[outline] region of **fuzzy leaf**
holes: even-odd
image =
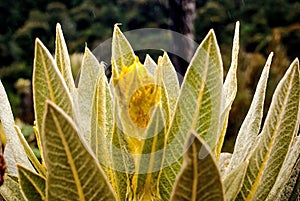
[[[145,59],[144,63],[145,69],[146,67],[148,71],[154,78],[155,74],[155,73],[157,69],[157,65],[154,60],[150,57],[151,56],[147,54]]]
[[[104,73],[104,69],[100,69],[96,84],[95,91],[93,99],[91,119],[91,127],[90,144],[91,148],[95,154],[96,157],[109,178],[112,177],[111,166],[111,160],[109,150],[109,145],[111,142],[112,133],[113,117],[113,103],[112,96],[107,79]]]
[[[23,165],[32,170],[34,170],[34,169],[27,157],[26,153],[22,145],[14,128],[14,119],[10,104],[6,93],[1,81],[0,82],[0,120],[2,124],[4,133],[7,141],[5,150],[4,151],[4,156],[7,161],[6,160],[7,165],[8,173],[12,175],[17,176],[17,171],[16,164],[18,163]]]
[[[15,126],[15,129],[18,135],[20,141],[23,146],[24,149],[28,157],[35,168],[42,176],[46,177],[46,171],[33,152],[31,148],[26,140],[19,127],[17,126]]]
[[[112,68],[113,70],[113,78],[118,77],[122,69],[122,67],[127,66],[127,67],[133,64],[135,60],[135,55],[133,50],[127,39],[126,39],[124,35],[120,30],[117,24],[114,27],[112,42],[112,64],[116,67]]]
[[[266,118],[262,131],[260,135],[261,136],[254,151],[249,159],[249,163],[246,174],[243,186],[237,198],[239,200],[265,200],[267,197],[278,176],[280,170],[285,159],[296,129],[298,128],[297,124],[298,120],[299,106],[299,94],[300,90],[299,79],[299,61],[296,59],[291,65],[277,87],[274,93],[269,111]]]
[[[226,169],[227,169],[229,164],[232,157],[232,154],[230,153],[224,152],[223,151],[220,155],[218,162],[218,165],[222,178],[224,177]]]
[[[214,160],[214,156],[211,154],[210,149],[202,139],[198,137],[197,133],[191,132],[189,135],[186,145],[187,152],[184,155],[184,160],[181,171],[177,176],[176,180],[171,197],[171,201],[196,201],[219,201],[224,200],[224,196],[220,173]]]
[[[169,126],[170,113],[169,110],[167,93],[165,88],[161,88],[161,106],[157,106],[152,116],[143,138],[142,152],[139,157],[138,164],[136,168],[136,177],[137,183],[135,195],[137,195],[137,200],[147,200],[151,199],[156,200],[159,198],[159,194],[157,191],[159,180],[159,172],[161,168],[162,162],[162,158],[168,126]]]
[[[56,44],[55,51],[55,60],[58,67],[66,83],[71,94],[73,94],[75,91],[75,85],[74,80],[72,74],[71,68],[70,59],[68,52],[67,47],[60,24],[58,23],[57,22],[56,29],[56,37],[55,46]]]
[[[4,183],[0,188],[0,193],[3,198],[7,201],[26,201],[26,200],[23,195],[20,188],[18,181],[16,177],[5,174],[4,177]]]
[[[178,79],[177,74],[173,65],[166,52],[164,52],[164,54],[162,58],[160,57],[162,59],[159,59],[157,71],[158,71],[157,74],[161,76],[162,80],[165,85],[167,91],[169,102],[169,106],[171,111],[174,111],[175,106],[177,99],[179,95],[179,83]]]
[[[82,62],[80,78],[78,86],[78,109],[79,109],[76,113],[77,117],[79,120],[80,129],[83,131],[84,136],[88,143],[90,142],[91,134],[91,118],[93,99],[94,98],[95,88],[97,84],[97,77],[101,68],[104,68],[104,66],[99,64],[98,60],[96,58],[88,48],[86,47]]]
[[[294,196],[296,195],[292,195],[293,191],[297,188],[297,178],[298,180],[298,188],[300,188],[300,156],[300,136],[297,136],[293,145],[290,149],[287,157],[282,167],[275,183],[270,193],[267,198],[268,201],[272,201],[274,200],[278,201],[283,200],[288,200],[290,196]],[[297,195],[298,194],[300,189],[298,189]]]
[[[235,32],[233,42],[232,53],[231,64],[224,83],[223,88],[223,92],[222,97],[223,101],[222,103],[224,108],[221,114],[221,124],[222,126],[220,132],[221,132],[216,151],[216,157],[218,162],[220,156],[227,128],[230,109],[235,98],[237,91],[237,75],[236,77],[238,63],[239,43],[239,22],[237,22],[235,28]]]
[[[39,133],[41,133],[42,127],[42,123],[46,105],[45,104],[45,100],[50,100],[56,104],[64,110],[69,116],[73,117],[73,113],[71,97],[70,93],[64,80],[51,54],[42,43],[39,39],[36,39],[35,46],[35,54],[33,74],[33,95],[35,115],[36,122]],[[43,141],[43,139],[40,140]]]
[[[225,178],[223,182],[224,185],[225,195],[226,200],[229,201],[235,200],[243,184],[244,179],[249,161],[246,160],[229,173]]]
[[[61,109],[53,103],[47,100],[46,111],[43,123],[43,128],[42,132],[45,161],[47,168],[47,190],[46,194],[47,200],[67,200],[71,198],[74,200],[115,200],[114,194],[109,184],[103,171],[100,167],[97,160],[94,156],[92,152],[86,144],[71,118]]]
[[[41,200],[45,201],[46,199],[46,179],[43,177],[31,171],[26,168],[19,165],[18,166],[19,180],[20,186],[22,190],[23,194],[24,194],[28,201],[34,201]]]
[[[132,179],[135,166],[134,158],[133,157],[130,153],[129,148],[128,150],[128,145],[125,134],[122,131],[122,127],[120,122],[116,124],[115,123],[113,130],[112,142],[110,150],[111,150],[112,165],[113,173],[113,177],[111,182],[115,192],[116,192],[116,196],[118,201],[121,201],[129,199],[129,198],[133,193],[130,188],[131,184],[130,182]]]
[[[189,66],[181,88],[180,94],[176,106],[168,134],[164,157],[164,168],[161,173],[160,188],[161,195],[164,200],[169,198],[176,175],[180,170],[182,162],[182,155],[185,141],[190,130],[193,129],[203,138],[213,151],[215,150],[217,141],[219,138],[218,134],[221,108],[221,101],[220,97],[222,92],[222,81],[223,77],[222,62],[218,45],[213,31],[211,30],[200,45],[195,54]]]
[[[233,169],[244,161],[249,155],[253,150],[257,136],[260,130],[262,118],[263,118],[263,109],[266,91],[267,83],[269,72],[270,67],[273,55],[271,52],[267,60],[259,81],[251,104],[248,112],[243,122],[238,134],[234,148],[233,156],[226,173],[227,174]]]

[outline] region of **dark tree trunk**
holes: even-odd
[[[168,0],[171,20],[171,27],[170,25],[171,30],[182,34],[192,40],[189,41],[183,37],[173,37],[173,47],[174,52],[180,52],[181,58],[177,55],[171,54],[171,59],[178,73],[180,73],[183,77],[187,69],[188,64],[194,52],[193,42],[192,41],[194,38],[194,29],[195,9],[196,5],[194,0]]]

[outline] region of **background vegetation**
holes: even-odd
[[[84,0],[59,1],[25,0],[21,1],[13,0],[8,1],[0,0],[0,17],[2,26],[0,28],[0,78],[6,87],[15,115],[27,123],[32,123],[33,119],[32,115],[30,93],[26,87],[26,80],[16,81],[20,78],[31,79],[33,58],[34,39],[38,36],[48,48],[54,48],[55,24],[60,22],[64,31],[70,53],[75,55],[84,50],[85,42],[91,50],[107,38],[111,37],[113,25],[118,22],[122,24],[122,30],[125,31],[139,28],[152,27],[167,29],[170,25],[169,12],[167,1],[163,0],[100,0],[96,1]],[[265,62],[266,57],[270,51],[274,51],[275,55],[271,69],[267,97],[267,108],[276,85],[292,60],[299,55],[300,37],[300,2],[296,0],[267,0],[263,1],[253,0],[210,0],[196,0],[195,39],[200,43],[210,28],[214,28],[221,47],[225,71],[229,68],[234,24],[238,19],[241,23],[241,49],[238,73],[238,93],[230,115],[227,139],[224,150],[232,150],[231,145],[249,106],[260,73]]]

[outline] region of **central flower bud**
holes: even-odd
[[[139,60],[137,56],[135,61],[132,65],[128,66],[123,66],[119,75],[114,78],[113,82],[115,90],[115,93],[118,99],[119,105],[121,110],[120,112],[122,123],[123,128],[126,134],[132,135],[136,137],[141,137],[141,134],[148,125],[154,108],[160,103],[161,95],[161,89],[155,82],[153,77]]]
[[[153,84],[150,84],[143,86],[135,91],[131,97],[129,104],[129,114],[131,119],[136,126],[143,128],[147,127],[148,123],[149,123],[152,112],[152,108],[156,106],[159,103],[160,99],[159,87],[157,85]]]

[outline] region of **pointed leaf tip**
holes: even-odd
[[[61,31],[61,24],[59,23],[56,24],[56,28],[57,30],[60,29]]]
[[[209,147],[195,132],[190,132],[188,138],[186,145],[187,151],[184,155],[184,162],[182,166],[181,171],[177,176],[173,189],[171,196],[171,201],[180,200],[184,201],[197,200],[203,200],[220,201],[224,200],[224,192],[220,174]]]

